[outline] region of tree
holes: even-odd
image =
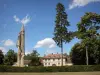
[[[84,41],[79,42],[81,43],[76,43],[72,48],[70,54],[71,59],[73,63],[73,64],[78,65],[85,65],[86,63],[86,56],[85,58],[86,54],[86,49],[85,51],[86,45],[85,46]],[[99,47],[100,43],[100,39],[94,39],[90,40],[90,42],[88,44],[88,50],[89,56],[88,54],[89,60],[89,64],[92,65],[96,64],[100,64],[100,45]]]
[[[83,40],[84,40],[84,44],[86,45],[86,62],[88,66],[88,59],[89,61],[88,56],[88,47],[89,49],[88,44],[90,41],[90,40],[95,39],[99,33],[98,34],[98,30],[100,30],[100,15],[95,13],[89,12],[85,14],[81,19],[81,20],[77,25],[78,29],[78,33],[77,37]]]
[[[31,63],[30,61],[29,66],[40,66],[41,65],[40,56],[39,58],[39,53],[35,50],[33,50],[32,53],[26,55],[25,58],[27,60],[31,60]]]
[[[0,52],[0,64],[3,64],[4,56],[3,52],[2,51],[1,49]]]
[[[90,49],[94,49],[93,54],[94,52],[93,56],[95,61],[95,64],[100,64],[100,35],[99,38],[98,38],[90,44],[93,44],[93,48]]]
[[[55,24],[54,33],[54,37],[53,38],[57,45],[61,48],[61,52],[62,58],[61,57],[62,61],[61,59],[62,63],[62,67],[63,65],[63,45],[64,41],[65,43],[70,41],[71,38],[69,37],[71,33],[72,32],[68,32],[67,26],[69,26],[69,23],[67,19],[67,15],[65,11],[64,5],[60,3],[58,3],[56,7],[56,11],[57,11],[55,23],[57,24]]]
[[[5,55],[4,60],[4,64],[7,65],[13,65],[15,61],[16,63],[17,60],[17,53],[14,52],[14,50],[10,49],[9,50]]]
[[[83,50],[85,50],[83,45],[79,44],[81,43],[76,43],[72,48],[70,54],[71,59],[73,64],[76,65],[82,65],[86,64],[85,61],[85,51]]]

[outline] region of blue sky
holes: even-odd
[[[18,36],[18,32],[19,34],[23,21],[25,24],[25,49],[26,53],[27,53],[31,52],[34,48],[37,49],[37,50],[40,54],[42,56],[46,53],[60,53],[60,48],[56,46],[53,40],[51,39],[53,36],[53,35],[55,24],[54,20],[55,22],[56,11],[55,9],[58,2],[60,2],[65,6],[66,12],[68,15],[68,21],[69,21],[71,26],[67,28],[71,31],[75,31],[77,30],[77,26],[76,25],[80,20],[80,19],[85,13],[86,12],[95,12],[99,14],[100,14],[100,0],[0,0],[0,49],[1,49],[5,52],[9,51],[7,50],[9,49],[13,49],[17,52],[16,44]],[[79,42],[79,40],[77,39],[73,39],[70,43],[64,44],[64,53],[65,51],[68,55],[73,45],[77,42]]]

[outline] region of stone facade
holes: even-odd
[[[45,55],[42,59],[42,62],[44,66],[61,66],[61,54],[47,54],[49,55]],[[64,54],[63,57],[63,66],[70,65],[72,65],[70,58],[68,55]]]

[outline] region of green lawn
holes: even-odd
[[[5,72],[0,72],[0,75],[100,75],[100,72],[61,72],[49,73],[14,73],[16,72],[12,73],[8,72],[9,73]]]

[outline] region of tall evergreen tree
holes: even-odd
[[[70,41],[71,38],[69,37],[70,33],[71,32],[68,32],[67,26],[69,26],[69,23],[67,19],[67,15],[65,11],[64,5],[60,3],[58,3],[56,7],[56,13],[57,11],[55,23],[54,36],[53,38],[56,43],[61,49],[62,58],[61,59],[62,63],[61,64],[63,67],[63,42],[65,42],[65,43]]]

